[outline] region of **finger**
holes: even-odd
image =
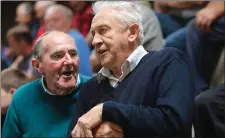
[[[110,128],[116,131],[123,132],[122,128],[118,125],[114,123],[110,122],[104,122],[110,126]]]
[[[212,21],[210,20],[208,20],[206,24],[206,32],[211,32],[211,27]]]
[[[207,25],[208,19],[203,17],[200,24],[200,29],[201,29],[205,31],[206,31],[206,27]]]
[[[77,124],[72,131],[71,134],[71,135],[73,138],[78,137],[79,137],[79,133],[78,135],[77,129],[79,129]]]
[[[85,134],[83,125],[80,129],[80,137],[86,137]]]
[[[76,132],[75,134],[77,126],[77,124],[72,131],[71,134],[72,137],[76,137],[75,136]]]
[[[120,138],[124,137],[123,133],[114,131],[112,132],[110,132],[109,137]]]
[[[198,14],[196,17],[196,25],[199,29],[200,28],[201,20],[202,20],[202,16]]]
[[[84,133],[85,137],[93,137],[92,132],[90,129],[84,129]]]
[[[199,21],[198,27],[201,29],[203,29],[204,19],[202,16]]]

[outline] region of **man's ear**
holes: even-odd
[[[36,58],[32,58],[32,62],[31,60],[32,64],[32,66],[40,73],[42,74],[44,72],[42,70],[43,66],[42,68],[42,63]]]
[[[128,38],[129,42],[134,42],[137,38],[139,34],[139,25],[137,24],[131,24],[129,27],[129,31]]]

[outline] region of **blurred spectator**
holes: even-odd
[[[162,29],[164,38],[168,37],[167,36],[183,27],[187,24],[189,20],[193,18],[198,10],[202,8],[206,2],[202,1],[155,1],[154,4],[154,8],[156,12],[156,14],[160,22]]]
[[[2,137],[66,137],[67,130],[69,126],[70,121],[74,113],[75,105],[77,99],[79,95],[79,89],[88,78],[84,77],[78,73],[79,59],[74,41],[70,36],[64,33],[56,31],[45,33],[38,39],[34,47],[32,63],[33,67],[44,76],[41,78],[26,84],[16,90],[15,94],[14,94],[10,105],[7,112],[5,123],[4,122]]]
[[[77,30],[72,28],[72,11],[68,8],[62,5],[58,4],[56,5],[54,5],[48,8],[45,15],[45,19],[46,27],[47,31],[56,30],[65,32],[71,36],[75,41],[77,48],[78,54],[80,58],[80,64],[79,73],[85,76],[92,76],[91,66],[90,59],[90,50],[88,45],[83,36]]]
[[[194,118],[195,136],[198,137],[225,137],[225,89],[225,83],[222,83],[222,84],[212,89],[206,91],[202,93],[195,98],[195,103]]]
[[[185,50],[187,27],[186,27],[189,22],[202,7],[204,7],[207,2],[201,1],[156,1],[155,8],[157,12],[157,16],[161,24],[162,29],[165,39],[165,47],[175,47],[184,52]]]
[[[37,33],[38,28],[39,30],[40,25],[39,21],[36,19],[34,17],[33,5],[29,2],[23,2],[17,6],[16,11],[16,19],[15,19],[17,23],[22,24],[23,24],[27,25],[30,29],[31,35],[33,39],[34,39]]]
[[[163,47],[163,40],[162,31],[160,25],[160,24],[152,9],[147,5],[148,3],[143,2],[139,2],[140,5],[142,10],[141,13],[142,17],[142,21],[144,34],[144,43],[143,45],[146,50],[157,50],[157,51],[162,49]]]
[[[93,16],[92,10],[91,7],[91,3],[87,1],[69,1],[69,4],[73,10],[73,13],[72,26],[78,30],[79,31],[80,31],[83,36],[86,37],[89,32],[90,27]]]
[[[27,26],[23,25],[18,25],[8,30],[7,35],[8,46],[6,47],[2,47],[2,49],[1,60],[7,64],[7,67],[9,67],[19,55],[22,55],[24,58],[20,65],[18,65],[18,68],[25,72],[27,71],[29,67],[32,50],[32,38],[30,34],[29,29]]]
[[[44,20],[44,16],[45,12],[47,9],[49,7],[57,3],[54,1],[38,1],[36,2],[34,8],[35,6],[35,14],[37,19],[39,19],[40,23],[40,27],[37,32],[37,34],[33,42],[33,45],[38,38],[39,37],[44,33],[46,32],[46,30]]]
[[[224,2],[220,1],[210,1],[207,6],[201,10],[196,14],[196,19],[192,22],[191,22],[189,28],[188,26],[187,39],[187,53],[190,59],[191,63],[190,63],[192,68],[193,66],[193,71],[198,73],[195,75],[195,79],[197,83],[201,83],[198,85],[208,87],[210,84],[212,77],[212,75],[219,57],[225,44],[224,40],[225,32],[225,25],[224,6]]]
[[[9,68],[4,70],[0,73],[1,75],[1,128],[3,128],[3,126],[5,118],[6,113],[12,98],[12,96],[16,89],[22,85],[28,82],[28,80],[27,76],[18,69],[14,68]]]

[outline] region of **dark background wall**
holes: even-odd
[[[0,1],[1,5],[1,43],[3,46],[8,44],[7,43],[5,36],[8,29],[12,27],[12,26],[16,24],[15,22],[16,8],[21,2],[25,2],[23,1]],[[65,5],[68,3],[65,1],[58,1],[58,3]],[[28,1],[34,4],[36,2],[34,1]]]
[[[1,43],[4,45],[8,44],[6,42],[6,40],[5,35],[8,29],[12,27],[14,24],[15,26],[15,21],[16,9],[17,5],[23,1],[1,1]],[[34,3],[33,1],[32,3]]]

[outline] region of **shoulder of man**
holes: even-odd
[[[161,49],[163,50],[157,51],[155,52],[152,57],[153,58],[159,59],[164,61],[168,61],[174,58],[178,58],[183,59],[184,55],[185,54],[181,51],[175,48],[170,47],[166,47],[166,48]]]
[[[91,77],[85,76],[79,74],[81,82],[82,85],[84,83],[91,79]]]
[[[17,99],[22,100],[19,98],[24,97],[29,97],[30,94],[34,94],[35,91],[40,91],[38,90],[43,89],[41,82],[41,79],[36,79],[36,80],[29,82],[23,85],[18,88],[17,89],[14,93],[13,95],[13,99]]]

